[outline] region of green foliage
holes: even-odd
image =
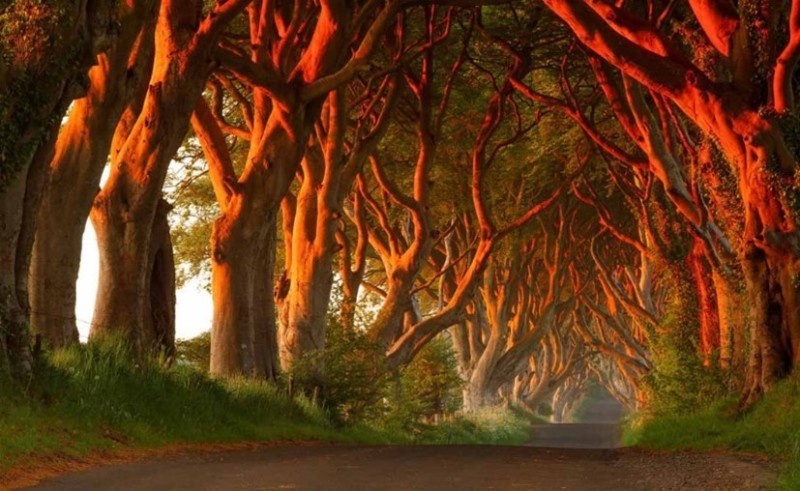
[[[423,422],[434,422],[440,417],[452,415],[462,407],[462,395],[461,390],[463,383],[457,372],[457,364],[451,343],[443,336],[434,339],[423,348],[409,366],[405,367],[399,377],[395,377],[387,398],[388,406],[384,419],[384,424],[401,427],[406,430],[418,431]]]
[[[517,445],[527,443],[530,439],[532,419],[528,414],[508,408],[487,408],[480,411],[457,415],[449,418],[435,425],[422,425],[412,439],[415,443],[432,444],[474,444]]]
[[[18,171],[27,164],[40,141],[45,130],[58,122],[61,115],[57,108],[65,111],[66,107],[59,107],[65,80],[69,80],[73,73],[86,40],[77,41],[65,35],[71,32],[63,27],[75,25],[74,14],[69,2],[61,0],[15,0],[0,7],[0,189],[4,188]]]
[[[714,369],[704,367],[699,354],[699,334],[697,295],[689,278],[684,278],[679,268],[671,268],[663,279],[672,283],[672,297],[659,324],[651,330],[649,338],[654,371],[643,378],[652,412],[662,414],[678,413],[695,408],[725,393],[725,386],[721,373]]]
[[[412,434],[394,426],[353,421],[345,428],[335,426],[324,411],[302,396],[290,398],[279,387],[255,380],[237,379],[225,381],[211,378],[191,365],[177,363],[167,369],[159,359],[136,364],[122,344],[108,342],[71,348],[38,360],[34,384],[23,394],[16,385],[0,376],[0,466],[0,475],[7,468],[50,456],[78,458],[92,451],[125,447],[151,447],[174,443],[264,441],[292,439],[376,443],[520,443],[526,440],[530,421],[523,415],[500,410],[467,417],[451,417],[438,425],[423,425]]]
[[[292,390],[300,390],[313,397],[320,397],[323,405],[335,419],[341,422],[351,422],[378,417],[382,410],[382,403],[387,380],[387,373],[384,366],[384,358],[379,345],[369,340],[364,332],[345,329],[335,318],[329,317],[326,335],[326,344],[324,348],[307,354],[293,366],[290,375]]]
[[[190,366],[202,372],[208,372],[210,365],[210,354],[211,332],[207,331],[193,338],[187,339],[180,339],[176,341],[176,353],[177,363]]]
[[[317,398],[335,421],[344,424],[366,422],[398,432],[422,432],[427,423],[452,414],[461,407],[461,381],[457,373],[456,362],[450,343],[444,337],[437,338],[424,347],[411,364],[396,373],[388,372],[381,346],[370,340],[364,331],[344,329],[332,315],[329,319],[325,348],[308,354],[295,364],[290,375],[292,390],[302,392],[313,399]]]
[[[176,366],[167,370],[157,359],[138,364],[130,360],[124,347],[119,344],[105,343],[78,347],[55,353],[49,359],[41,360],[36,369],[36,383],[25,397],[11,387],[0,387],[0,421],[0,468],[18,463],[28,455],[58,454],[69,457],[79,456],[90,450],[116,447],[120,445],[145,447],[177,442],[223,442],[286,439],[341,439],[341,435],[336,432],[322,412],[302,400],[292,401],[274,386],[254,380],[216,381],[190,366]]]
[[[785,462],[780,481],[781,489],[792,490],[800,489],[800,427],[796,424],[800,417],[800,406],[796,402],[800,396],[800,379],[794,376],[779,383],[745,414],[737,414],[736,409],[737,399],[730,396],[697,406],[691,411],[658,416],[640,423],[638,427],[626,430],[626,443],[667,450],[689,449],[694,450],[709,450],[723,448],[740,452],[756,452]]]

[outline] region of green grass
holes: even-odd
[[[450,420],[444,421],[436,425],[427,425],[413,435],[412,442],[420,444],[481,444],[514,445],[526,443],[531,439],[531,424],[535,422],[542,422],[524,412],[503,408],[487,408],[477,412],[459,415]]]
[[[785,463],[780,476],[780,485],[783,489],[792,490],[800,489],[800,406],[796,403],[800,398],[800,378],[792,377],[779,384],[745,414],[738,414],[735,410],[737,401],[733,398],[720,400],[692,414],[657,416],[643,422],[638,427],[628,428],[625,433],[625,443],[667,450],[689,449],[696,450],[722,449],[740,452],[755,452]]]
[[[530,422],[524,415],[505,411],[458,417],[437,425],[414,424],[412,431],[387,426],[359,424],[343,427],[335,425],[325,412],[302,398],[291,399],[273,385],[246,379],[225,381],[215,380],[191,367],[163,368],[153,361],[139,366],[127,359],[124,350],[110,346],[89,345],[59,352],[37,365],[35,383],[25,389],[9,383],[0,383],[0,475],[9,468],[49,457],[77,458],[93,451],[124,448],[151,448],[177,443],[225,443],[263,441],[306,440],[376,443],[518,443],[527,439]]]

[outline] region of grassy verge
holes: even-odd
[[[667,450],[687,449],[698,450],[721,449],[742,452],[755,452],[785,463],[779,482],[782,489],[793,490],[800,489],[800,406],[796,402],[800,396],[800,378],[793,377],[780,383],[756,405],[744,414],[736,414],[736,399],[720,400],[695,413],[656,417],[641,424],[639,428],[627,429],[625,437],[626,443]]]
[[[112,347],[84,346],[56,354],[36,368],[36,383],[23,395],[19,387],[0,383],[0,477],[7,469],[55,456],[68,459],[103,450],[153,448],[173,444],[253,442],[289,440],[306,440],[377,443],[518,443],[527,439],[530,421],[525,415],[508,412],[497,412],[458,417],[437,425],[413,424],[413,430],[364,424],[337,428],[324,412],[301,398],[291,399],[271,385],[250,380],[218,381],[188,367],[165,369],[154,363],[138,366],[128,360],[122,351]]]

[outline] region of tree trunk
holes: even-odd
[[[745,345],[745,311],[741,307],[744,296],[735,282],[714,269],[711,274],[717,301],[717,309],[720,326],[720,366],[724,369],[728,369],[734,373],[739,373],[740,369],[744,369]]]
[[[97,236],[100,267],[93,319],[89,337],[93,341],[109,337],[129,344],[134,353],[141,354],[144,346],[144,311],[149,293],[147,289],[150,260],[149,254],[155,210],[132,210],[127,200],[115,192],[108,200],[96,199],[90,216]]]
[[[323,177],[321,172],[312,173],[310,167],[306,165],[302,185],[297,197],[293,232],[289,294],[286,299],[288,311],[288,324],[281,326],[280,332],[282,365],[287,370],[304,355],[312,351],[324,348],[328,306],[332,284],[332,263],[335,250],[336,203],[327,202],[335,198],[327,195],[331,192],[321,192]],[[327,179],[335,179],[334,175]]]
[[[217,38],[228,21],[244,8],[246,2],[233,0],[218,6],[203,19],[199,0],[186,1],[162,0],[157,23],[153,68],[142,109],[125,142],[106,184],[96,198],[90,216],[97,234],[100,257],[100,276],[91,336],[95,339],[112,335],[129,345],[136,355],[141,354],[144,334],[144,309],[148,295],[149,255],[156,211],[169,164],[187,133],[190,118],[213,66],[209,60]]]
[[[20,205],[25,201],[27,173],[22,171],[0,195],[0,242],[3,246],[0,250],[0,337],[2,341],[0,345],[4,350],[0,355],[0,369],[7,370],[17,379],[31,373],[32,363],[29,345],[27,299],[20,296],[17,282],[18,258],[21,252],[19,239],[22,227],[23,209]]]
[[[27,376],[31,371],[29,340],[28,267],[36,229],[35,225],[42,188],[47,180],[47,165],[52,157],[60,120],[72,100],[81,95],[80,78],[95,61],[96,55],[110,38],[111,12],[102,2],[57,6],[42,4],[32,11],[27,2],[11,1],[3,5],[3,15],[18,21],[4,25],[4,33],[0,40],[0,160],[0,334],[0,370],[9,370],[16,376]]]
[[[276,313],[273,291],[274,270],[277,240],[276,221],[273,215],[268,221],[268,230],[262,247],[259,252],[259,260],[256,271],[254,281],[253,315],[254,333],[254,352],[255,372],[256,376],[273,381],[277,380],[279,370]]]
[[[163,198],[158,205],[152,234],[151,249],[149,257],[149,268],[150,272],[146,289],[150,294],[145,300],[144,321],[145,325],[144,340],[146,350],[169,357],[174,355],[175,349],[175,304],[176,300],[175,285],[175,266],[169,225],[167,216],[172,207]]]
[[[700,330],[699,337],[703,364],[707,367],[711,365],[712,357],[720,348],[720,324],[718,306],[715,292],[713,288],[711,269],[706,261],[703,246],[699,239],[694,238],[692,249],[686,260],[691,271],[698,295],[699,321]]]
[[[211,349],[211,373],[218,376],[253,375],[256,369],[253,303],[256,277],[265,272],[256,269],[259,263],[259,244],[263,244],[267,239],[266,223],[256,211],[242,209],[244,213],[234,218],[230,215],[224,215],[215,222],[211,240],[212,262],[212,293],[214,304]]]
[[[464,410],[468,412],[473,412],[484,408],[496,402],[496,396],[488,392],[486,388],[487,376],[478,374],[477,379],[474,374],[464,386],[462,391],[463,397]]]
[[[740,402],[741,407],[748,407],[758,399],[762,393],[770,389],[774,383],[785,375],[791,363],[791,355],[783,341],[784,315],[780,280],[772,269],[763,251],[749,241],[745,246],[743,267],[751,313],[749,330],[750,342],[746,381]],[[794,295],[789,295],[788,299],[793,299]]]
[[[408,275],[403,271],[388,273],[388,280],[389,284],[387,295],[369,331],[372,339],[384,346],[390,346],[403,334],[405,313],[413,308],[411,292],[414,275],[411,275],[411,282]]]
[[[212,294],[214,298],[214,313],[212,331],[211,373],[218,376],[229,376],[239,374],[252,375],[255,371],[253,300],[255,290],[267,291],[266,286],[257,287],[254,280],[264,274],[263,268],[255,272],[259,260],[260,250],[268,240],[267,235],[277,233],[274,225],[282,199],[286,194],[294,172],[302,158],[304,147],[298,143],[307,141],[308,135],[304,126],[302,113],[288,115],[277,107],[273,107],[261,138],[265,144],[251,146],[247,160],[263,163],[252,168],[252,172],[238,182],[219,218],[215,223],[211,241],[212,269]],[[283,125],[286,120],[294,124],[294,134],[290,134]],[[289,370],[283,359],[284,348],[280,345],[283,371]]]
[[[89,214],[112,143],[115,127],[134,91],[143,89],[140,85],[150,67],[153,40],[152,23],[156,9],[151,6],[156,2],[140,2],[120,20],[122,27],[120,36],[109,53],[98,55],[98,64],[89,71],[90,88],[87,95],[74,103],[69,115],[68,122],[59,135],[55,156],[50,164],[50,179],[38,215],[39,225],[34,246],[30,275],[31,326],[33,333],[40,336],[46,347],[56,348],[79,342],[75,316],[76,286],[80,261],[83,234]],[[130,114],[127,119],[135,119],[136,115]]]

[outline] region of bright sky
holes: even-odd
[[[83,247],[77,289],[76,313],[77,323],[82,342],[87,339],[93,314],[99,268],[98,252],[94,230],[91,223],[87,223],[83,238]],[[177,291],[176,312],[176,338],[190,338],[210,329],[212,314],[212,300],[210,294],[199,287],[199,283],[191,281]]]

